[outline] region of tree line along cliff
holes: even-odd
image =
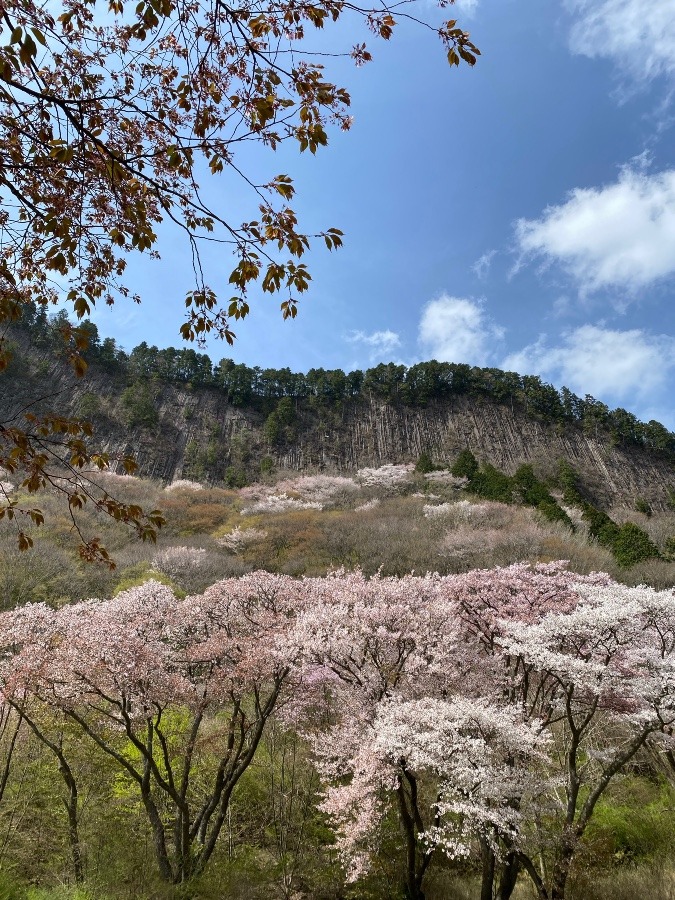
[[[643,498],[657,509],[669,503],[671,486],[675,486],[675,435],[658,422],[643,423],[625,409],[612,410],[589,395],[581,399],[566,388],[559,390],[535,376],[432,360],[409,367],[385,363],[364,371],[312,369],[304,375],[285,369],[249,367],[224,358],[215,366],[207,355],[190,348],[157,348],[144,342],[127,354],[110,338],[101,339],[94,324],[86,321],[77,327],[88,336],[87,375],[76,379],[64,359],[63,314],[48,320],[42,311],[29,311],[23,323],[12,331],[13,363],[0,381],[0,417],[8,422],[28,405],[35,411],[57,405],[65,412],[92,420],[98,443],[113,454],[135,450],[141,473],[168,481],[181,476],[212,482],[244,483],[271,469],[351,471],[362,466],[415,461],[425,452],[440,464],[449,464],[462,449],[471,449],[477,457],[511,473],[523,462],[534,463],[541,475],[550,479],[562,458],[577,469],[592,495],[601,503],[628,502]]]

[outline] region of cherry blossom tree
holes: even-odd
[[[675,596],[672,591],[657,592],[645,587],[632,588],[612,583],[578,585],[579,604],[569,612],[549,612],[540,621],[523,628],[511,623],[500,651],[512,665],[512,686],[529,718],[535,715],[556,743],[560,789],[555,793],[557,833],[552,842],[552,863],[546,879],[527,854],[519,852],[518,859],[531,877],[542,900],[563,900],[573,858],[598,802],[616,775],[623,771],[650,738],[669,747],[672,726],[675,721],[675,698],[673,676],[675,661]]]
[[[171,546],[158,551],[152,558],[151,565],[156,571],[162,573],[175,580],[179,580],[183,577],[203,567],[206,556],[206,549],[182,546]]]
[[[545,741],[536,725],[521,723],[515,710],[501,709],[484,702],[455,696],[451,699],[426,698],[415,700],[382,700],[371,728],[344,730],[339,747],[344,755],[338,767],[335,750],[327,767],[325,747],[320,769],[327,780],[334,780],[321,807],[333,817],[338,829],[339,848],[348,861],[349,878],[357,879],[367,866],[377,826],[386,808],[382,793],[394,796],[405,840],[406,868],[406,895],[413,900],[424,900],[423,880],[436,849],[452,859],[469,855],[475,841],[499,851],[499,840],[513,844],[519,840],[521,800],[538,785],[527,768],[533,758],[543,758],[542,747]],[[423,789],[434,798],[424,806]],[[350,774],[350,781],[344,784],[344,775]]]
[[[315,681],[333,702],[314,741],[319,767],[328,789],[325,808],[334,817],[351,878],[362,874],[377,843],[377,828],[386,806],[396,801],[407,848],[406,886],[410,897],[423,897],[422,879],[436,848],[455,855],[477,842],[483,859],[482,900],[509,900],[521,870],[528,872],[542,900],[562,900],[572,860],[601,795],[650,738],[667,741],[672,719],[673,593],[615,585],[604,575],[577,576],[558,563],[534,566],[524,564],[439,578],[378,579],[369,584],[358,575],[347,576],[345,590],[331,594],[330,579],[312,589],[313,596],[299,622],[310,629]],[[544,815],[551,820],[546,873],[535,866],[537,841],[531,825]]]
[[[555,748],[548,777],[559,788],[549,791],[549,806],[543,805],[545,793],[520,821],[532,823],[544,813],[553,821],[547,849],[552,861],[547,872],[537,870],[532,855],[506,844],[502,851],[497,898],[509,900],[519,871],[525,867],[541,898],[562,899],[573,858],[598,801],[616,775],[624,769],[650,738],[664,734],[672,720],[670,674],[672,663],[672,627],[673,593],[617,585],[601,574],[582,577],[565,570],[562,562],[532,567],[524,565],[468,573],[456,579],[458,611],[467,641],[475,640],[476,655],[466,674],[465,688],[483,697],[501,698],[550,735]],[[491,888],[484,886],[484,896],[489,897]]]
[[[285,639],[299,594],[291,579],[259,573],[241,579],[219,582],[202,595],[178,601],[170,590],[154,581],[122,593],[111,601],[89,601],[53,611],[41,605],[6,614],[0,623],[4,653],[3,676],[6,694],[16,697],[31,694],[75,723],[87,738],[117,764],[137,790],[152,831],[159,872],[164,880],[174,883],[189,881],[205,869],[216,847],[236,785],[252,761],[267,722],[289,684],[292,643]]]
[[[322,672],[334,683],[359,692],[359,701],[349,713],[369,717],[379,701],[404,684],[409,692],[423,692],[427,684],[445,678],[446,665],[451,655],[456,633],[456,615],[445,601],[445,579],[437,575],[366,578],[360,571],[348,572],[340,570],[325,577],[303,579],[305,604],[298,616],[295,633],[306,654],[306,664],[316,684]]]
[[[424,900],[424,877],[436,856],[480,855],[482,900],[510,900],[519,874],[527,873],[541,900],[564,900],[575,856],[601,797],[644,747],[669,755],[675,748],[675,592],[615,584],[605,575],[577,576],[559,562],[533,566],[526,564],[449,576],[364,577],[360,571],[299,580],[261,572],[220,582],[199,595],[178,600],[166,586],[151,582],[104,601],[93,600],[54,610],[40,603],[0,615],[0,683],[3,699],[4,782],[22,721],[60,758],[62,722],[67,722],[112,761],[138,793],[153,837],[160,874],[167,882],[183,883],[202,873],[214,853],[237,783],[251,764],[270,718],[309,739],[325,790],[322,808],[334,822],[338,848],[352,880],[364,875],[377,848],[385,813],[399,816],[405,863],[402,880],[410,900]],[[77,825],[76,783],[68,822]]]
[[[313,745],[321,775],[327,784],[340,784],[340,788],[328,793],[324,809],[334,817],[338,831],[338,843],[352,880],[363,874],[377,842],[377,827],[385,808],[380,793],[392,788],[396,780],[374,748],[379,707],[395,697],[439,696],[455,677],[453,658],[457,631],[455,613],[445,601],[444,579],[436,575],[366,579],[361,572],[338,572],[324,579],[305,579],[306,605],[298,617],[297,630],[305,658],[305,696],[307,732]],[[412,768],[397,776],[401,821],[406,833],[406,883],[413,898],[421,897],[421,883],[434,849],[421,841],[421,812],[417,774]]]

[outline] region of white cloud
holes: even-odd
[[[489,273],[492,261],[497,252],[497,251],[493,249],[480,256],[471,267],[471,269],[480,280],[484,280]]]
[[[564,295],[559,297],[552,303],[551,312],[553,318],[562,318],[566,316],[571,312],[572,304],[570,297]]]
[[[519,352],[509,355],[502,364],[502,368],[524,374],[537,374],[567,386],[576,393],[619,400],[637,397],[644,399],[652,398],[665,387],[671,370],[675,368],[675,338],[664,335],[652,335],[640,329],[617,331],[593,325],[584,325],[563,335],[560,346],[549,346],[545,336]]]
[[[361,344],[368,348],[370,361],[374,361],[379,358],[389,356],[402,345],[399,335],[393,331],[387,330],[378,331],[368,334],[362,331],[354,331],[349,334],[346,339],[351,343],[356,344]]]
[[[567,6],[576,18],[570,33],[570,49],[574,53],[592,58],[609,58],[620,68],[621,74],[642,82],[661,76],[675,76],[675,16],[671,0],[567,0]]]
[[[548,207],[538,220],[519,219],[515,225],[516,237],[521,254],[516,270],[522,265],[523,259],[535,257],[561,264],[577,282],[582,295],[605,288],[618,288],[631,293],[675,272],[675,168],[649,175],[645,170],[644,160],[640,158],[622,169],[616,182],[600,188],[575,188],[561,205]]]
[[[477,8],[479,0],[455,0],[455,7],[461,11],[469,14],[473,14]]]
[[[421,317],[419,329],[419,342],[426,356],[442,361],[455,362],[463,362],[481,366],[486,364],[494,355],[495,344],[503,339],[504,329],[494,323],[486,314],[482,302],[471,299],[455,297],[444,295],[426,304]]]

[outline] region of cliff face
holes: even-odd
[[[390,405],[374,400],[361,400],[339,410],[314,409],[309,403],[297,407],[293,424],[284,429],[279,442],[269,445],[264,427],[265,416],[254,410],[232,407],[218,390],[151,381],[143,384],[141,398],[150,412],[145,425],[136,423],[129,403],[127,379],[93,368],[80,380],[48,352],[22,346],[10,371],[0,377],[0,421],[8,422],[30,403],[33,411],[53,409],[90,418],[95,425],[96,445],[115,455],[134,451],[142,475],[168,481],[185,476],[220,482],[229,468],[252,479],[259,473],[261,460],[268,456],[279,469],[345,472],[386,463],[415,462],[424,450],[438,463],[450,463],[461,449],[470,448],[477,458],[510,473],[525,461],[533,464],[540,475],[552,476],[560,459],[567,459],[599,502],[632,504],[641,497],[655,508],[665,507],[669,487],[675,486],[675,466],[671,461],[632,447],[614,446],[606,433],[586,434],[575,426],[543,423],[528,416],[526,411],[465,397],[420,408]]]
[[[351,470],[368,465],[415,461],[424,450],[437,462],[451,462],[463,448],[469,448],[479,460],[488,462],[511,474],[523,463],[531,463],[542,475],[553,476],[559,459],[566,459],[583,477],[591,491],[606,502],[634,502],[637,497],[643,497],[658,507],[665,503],[668,485],[675,484],[675,467],[672,463],[641,451],[612,446],[606,435],[586,435],[576,428],[561,429],[529,419],[525,413],[495,404],[481,403],[463,398],[452,404],[435,405],[420,409],[399,408],[370,402],[349,411],[341,427],[302,438],[279,457],[284,467],[299,469],[321,465],[339,470]]]

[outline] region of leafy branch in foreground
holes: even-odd
[[[168,220],[182,231],[192,250],[194,287],[187,295],[187,320],[180,331],[190,340],[213,330],[231,343],[230,321],[248,314],[247,290],[256,281],[266,293],[286,292],[281,311],[286,318],[296,315],[297,294],[307,290],[311,276],[301,259],[314,236],[332,250],[342,245],[342,232],[333,226],[312,235],[302,230],[290,205],[295,189],[288,174],[277,174],[264,183],[255,183],[238,164],[238,151],[251,142],[275,149],[288,139],[312,153],[328,143],[328,126],[350,129],[349,92],[325,78],[323,56],[351,56],[358,65],[372,58],[364,43],[340,53],[313,54],[307,32],[346,17],[387,41],[399,19],[423,23],[407,11],[408,4],[366,6],[329,0],[299,5],[289,0],[271,6],[252,0],[235,7],[221,0],[146,0],[138,3],[65,0],[54,5],[9,2],[0,16],[0,179],[4,192],[1,216],[0,321],[17,320],[27,299],[43,304],[63,298],[81,319],[101,299],[110,304],[131,292],[123,281],[129,252],[157,254],[158,225]],[[198,182],[205,171],[243,179],[251,189],[258,213],[250,221],[235,223],[206,199]],[[219,299],[204,277],[199,245],[201,240],[225,244],[237,259],[227,281],[235,293],[230,300]],[[444,44],[451,65],[474,64],[478,50],[452,19],[433,29]]]
[[[98,537],[86,538],[75,515],[89,502],[115,520],[132,527],[140,539],[155,541],[157,531],[164,523],[164,517],[157,509],[146,513],[139,505],[123,503],[98,486],[90,476],[107,469],[111,460],[108,454],[90,451],[85,438],[93,436],[91,423],[53,415],[39,416],[23,411],[24,424],[0,423],[1,454],[0,463],[6,476],[21,474],[20,488],[31,494],[50,488],[63,496],[66,502],[73,529],[79,541],[79,552],[82,559],[103,562],[113,568],[115,564]],[[0,517],[17,523],[17,544],[22,551],[33,547],[33,539],[22,525],[24,521],[36,526],[44,525],[44,515],[40,509],[28,507],[18,499],[12,482],[0,482]],[[134,459],[127,456],[117,461],[128,475],[137,468]]]
[[[287,140],[312,153],[328,143],[328,126],[350,129],[349,92],[325,78],[324,56],[349,56],[359,65],[372,58],[364,42],[341,53],[313,53],[308,34],[345,18],[387,41],[401,19],[426,25],[408,11],[408,3],[365,5],[333,0],[300,4],[287,0],[272,5],[252,0],[233,6],[224,0],[144,0],[130,5],[121,0],[59,0],[52,4],[11,0],[0,11],[0,325],[19,321],[27,305],[43,308],[62,300],[81,320],[99,300],[111,305],[121,296],[141,302],[125,281],[128,254],[138,251],[157,259],[158,225],[172,223],[187,241],[192,257],[191,287],[186,298],[187,317],[180,330],[184,339],[201,341],[210,331],[232,344],[235,336],[230,324],[249,313],[248,291],[256,283],[264,293],[280,294],[283,319],[296,317],[298,296],[307,290],[312,276],[301,259],[317,238],[331,251],[342,245],[342,231],[332,226],[312,234],[302,229],[290,204],[295,193],[292,178],[282,172],[261,183],[246,174],[238,152],[250,142],[274,149]],[[60,462],[75,470],[104,460],[85,449],[86,425],[55,416],[25,427],[5,425],[0,433],[0,457],[11,471],[22,470],[23,486],[31,492],[52,483],[53,439],[64,454]],[[237,223],[205,197],[199,181],[206,172],[245,181],[257,210],[248,221]],[[207,282],[200,251],[202,241],[224,245],[236,262],[225,280],[230,298],[222,298]],[[454,19],[434,27],[452,65],[474,64],[478,50]],[[151,536],[158,518],[104,496],[95,501],[102,510],[135,526],[142,537]],[[63,334],[75,372],[84,374],[85,333],[70,325]],[[91,497],[72,485],[65,489],[71,511]],[[106,558],[101,546],[81,538],[86,558]],[[11,357],[6,332],[0,335],[0,369],[6,367]],[[23,510],[38,525],[40,512]],[[18,510],[7,500],[6,515]],[[19,544],[31,545],[24,532]]]

